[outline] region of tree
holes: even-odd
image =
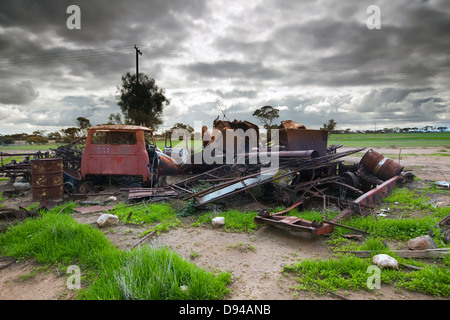
[[[47,138],[50,140],[54,140],[58,142],[60,142],[58,141],[62,139],[62,138],[61,134],[59,132],[55,131],[56,132],[52,132],[47,135]]]
[[[78,128],[79,126],[81,136],[83,137],[87,137],[88,130],[91,126],[91,125],[90,121],[86,118],[82,117],[79,117],[75,120],[77,120]]]
[[[192,128],[192,126],[181,123],[176,123],[171,129],[171,130],[182,129],[186,130],[191,134],[193,131],[194,133],[194,128]]]
[[[76,127],[68,127],[70,128],[62,129],[60,130],[62,134],[64,144],[65,143],[70,143],[83,137],[80,134],[80,128]]]
[[[331,133],[336,128],[337,124],[334,119],[330,119],[327,123],[323,125],[323,129],[327,130]]]
[[[279,117],[279,110],[270,106],[264,106],[261,108],[256,110],[252,115],[256,117],[264,124],[264,128],[266,129],[270,129],[272,127],[271,124],[274,119]]]
[[[150,128],[155,131],[163,123],[162,116],[164,106],[170,104],[170,100],[164,96],[164,90],[159,88],[155,83],[154,79],[148,78],[144,73],[139,73],[139,78],[137,78],[135,74],[128,72],[122,76],[122,85],[118,87],[117,96],[118,102],[125,119],[125,124],[131,124],[145,126]]]
[[[47,138],[40,135],[29,135],[26,140],[27,143],[32,144],[44,144],[48,143],[48,139]]]
[[[122,121],[120,113],[113,113],[109,115],[107,124],[123,124]]]

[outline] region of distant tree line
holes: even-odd
[[[49,143],[49,141],[53,141],[57,143],[69,143],[79,139],[86,138],[88,129],[91,127],[90,121],[87,118],[81,117],[76,118],[77,126],[64,129],[46,134],[46,130],[36,130],[31,134],[23,133],[19,133],[8,135],[0,136],[0,145],[10,145],[15,143],[18,141],[36,145],[45,144]]]
[[[448,132],[450,128],[442,126],[425,126],[423,127],[408,127],[402,128],[398,127],[390,128],[386,128],[374,130],[368,129],[364,130],[358,129],[351,130],[350,128],[337,130],[336,128],[330,132],[337,134],[352,134],[350,133],[359,134],[372,134],[395,133],[416,133],[439,132]]]

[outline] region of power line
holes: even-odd
[[[213,54],[201,57],[196,53],[189,50],[172,49],[168,48],[153,46],[141,46],[152,55],[162,55],[166,57],[178,57],[191,58],[202,63],[211,64],[222,62],[241,64],[245,66],[270,69],[271,68],[279,68],[293,70],[308,70],[312,71],[316,70],[320,71],[324,70],[335,71],[350,71],[367,73],[386,74],[399,74],[413,76],[429,76],[434,75],[434,72],[421,72],[394,70],[388,70],[339,66],[312,64],[283,61],[258,60],[233,57],[230,59],[226,59]],[[69,62],[125,55],[130,53],[130,45],[124,45],[122,46],[110,47],[99,49],[86,49],[76,52],[70,52],[70,51],[36,55],[29,57],[14,57],[7,59],[7,61],[0,62],[0,68],[4,68],[8,66],[28,66]],[[140,52],[135,45],[136,55]],[[139,66],[137,61],[136,66]]]

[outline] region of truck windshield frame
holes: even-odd
[[[136,132],[122,131],[115,131],[99,130],[92,133],[91,138],[91,144],[99,144],[120,145],[134,145],[137,143]]]

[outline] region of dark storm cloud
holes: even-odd
[[[24,105],[28,104],[39,96],[39,92],[34,89],[30,81],[23,81],[16,84],[0,84],[0,103],[10,105]]]
[[[282,76],[282,73],[273,69],[267,68],[260,63],[233,61],[220,61],[218,62],[208,63],[200,62],[191,64],[184,67],[184,69],[195,77],[234,79],[240,81],[242,76],[246,79],[259,79],[260,81],[264,81],[264,79],[270,80]]]
[[[222,113],[217,104],[217,99],[222,99],[229,115],[256,122],[251,112],[265,104],[280,108],[280,118],[291,119],[317,128],[332,117],[342,126],[370,123],[376,119],[391,123],[406,121],[428,121],[448,124],[450,100],[447,84],[450,80],[450,6],[447,0],[422,1],[416,0],[389,1],[381,0],[332,1],[328,0],[237,2],[170,0],[90,1],[64,0],[1,0],[0,5],[0,113],[19,123],[25,118],[30,122],[73,126],[75,117],[85,116],[95,123],[105,121],[110,113],[120,111],[114,96],[122,74],[135,69],[135,52],[132,45],[137,44],[143,53],[139,61],[140,70],[156,80],[157,84],[165,89],[172,101],[166,110],[168,127],[177,122],[210,121]],[[374,4],[381,8],[381,30],[369,30],[366,25],[367,7]],[[81,30],[69,30],[65,24],[69,15],[66,10],[69,5],[78,5],[81,10]]]
[[[5,0],[0,2],[0,24],[4,27],[18,27],[40,33],[50,30],[68,41],[87,44],[95,44],[99,42],[114,42],[122,37],[139,39],[139,37],[149,32],[157,31],[156,36],[164,34],[169,38],[178,35],[177,40],[184,35],[183,31],[187,21],[184,17],[199,15],[204,11],[205,6],[203,1],[186,2],[181,0],[174,1],[154,0],[150,2],[133,0],[123,1],[98,0],[94,1],[82,0],[43,0],[37,1],[15,0]],[[67,20],[71,13],[65,12],[70,5],[78,5],[81,12],[81,29],[76,31],[68,29],[66,25]]]

